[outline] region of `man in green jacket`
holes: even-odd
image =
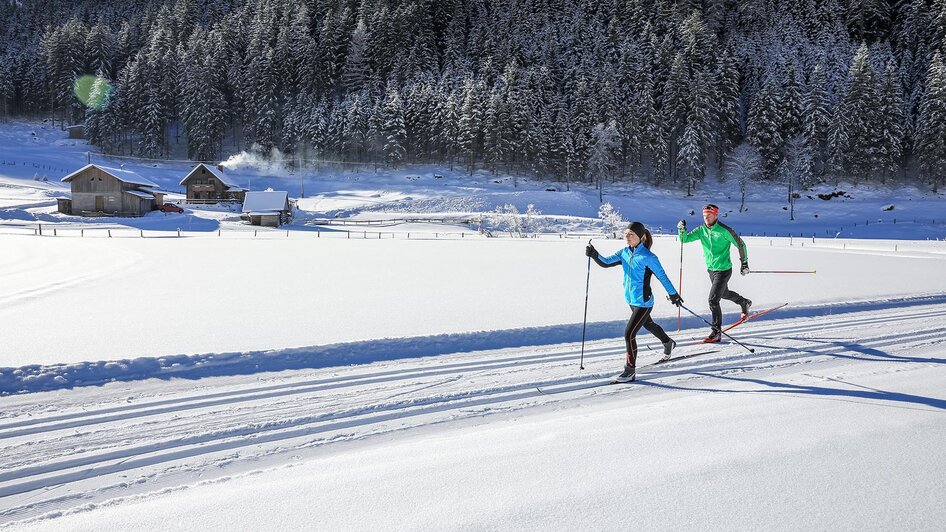
[[[683,243],[699,240],[702,244],[704,256],[712,285],[709,295],[709,304],[712,314],[712,328],[708,337],[703,340],[707,343],[720,342],[722,325],[722,312],[719,299],[726,299],[739,305],[742,311],[741,320],[746,319],[752,304],[750,300],[729,289],[728,282],[732,274],[732,263],[730,255],[730,245],[735,246],[739,254],[741,265],[740,274],[745,275],[749,273],[748,259],[745,243],[733,229],[718,220],[719,207],[710,203],[703,208],[704,224],[687,233],[685,219],[678,222],[678,236]]]

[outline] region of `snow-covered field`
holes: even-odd
[[[618,270],[592,267],[583,371],[578,369],[587,260],[583,253],[597,207],[594,191],[546,192],[542,183],[463,182],[461,174],[407,179],[406,174],[307,182],[303,211],[287,230],[253,232],[227,210],[190,209],[183,215],[153,214],[138,220],[88,220],[54,214],[61,185],[34,180],[21,163],[0,168],[0,528],[39,530],[272,529],[764,529],[940,529],[946,518],[942,495],[946,490],[946,244],[943,230],[943,198],[907,189],[903,205],[889,191],[857,189],[834,210],[803,223],[817,238],[748,237],[752,268],[816,270],[817,274],[735,276],[730,287],[752,299],[757,310],[788,302],[788,307],[731,331],[754,352],[730,342],[711,347],[692,343],[707,331],[701,319],[684,314],[680,325],[660,286],[654,317],[681,343],[677,354],[693,356],[656,367],[657,339],[642,331],[638,383],[601,386],[624,363],[623,328],[628,315]],[[462,216],[520,200],[569,219],[537,239],[486,238],[469,226],[415,222],[386,227],[312,226],[314,217]],[[0,127],[0,159],[46,157],[48,166],[72,170],[84,163],[83,146],[41,129],[34,153],[22,140],[23,124]],[[665,229],[707,199],[627,187],[631,195],[609,197],[623,213]],[[682,293],[688,307],[706,317],[708,280],[697,243],[685,247]],[[758,192],[747,215],[731,214],[733,226],[745,232],[768,232],[782,215],[777,192]],[[676,284],[680,245],[668,235],[653,246]],[[830,225],[871,218],[846,238],[824,238]],[[912,222],[873,221],[881,206],[892,203]],[[171,188],[181,177],[167,168],[154,180]],[[618,250],[620,241],[597,239],[601,252]],[[254,177],[253,182],[290,183],[290,177]],[[724,301],[729,322],[737,308]]]

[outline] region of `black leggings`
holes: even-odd
[[[645,328],[657,337],[661,342],[665,343],[670,341],[669,337],[662,328],[650,318],[652,307],[641,307],[631,306],[632,314],[626,326],[624,336],[626,344],[627,354],[627,358],[626,363],[632,367],[636,367],[637,351],[637,345],[636,336],[641,327]]]
[[[717,331],[721,330],[722,324],[722,312],[720,304],[720,299],[725,299],[741,305],[746,301],[746,298],[728,288],[728,282],[732,275],[732,269],[721,271],[708,271],[712,283],[709,295],[709,304],[712,314],[712,328]]]

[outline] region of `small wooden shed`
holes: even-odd
[[[84,124],[73,125],[67,126],[68,133],[69,139],[85,139],[86,135],[86,130]]]
[[[242,210],[244,218],[252,225],[256,225],[277,227],[281,224],[290,222],[291,210],[287,191],[254,191],[246,192]]]

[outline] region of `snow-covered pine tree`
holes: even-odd
[[[677,164],[686,183],[688,196],[692,194],[693,187],[705,177],[705,168],[708,142],[711,136],[710,132],[713,104],[713,87],[707,74],[696,73],[691,84],[688,94],[690,99],[685,129],[680,141],[680,149],[677,155]]]
[[[813,175],[818,176],[823,175],[827,168],[827,144],[830,132],[832,117],[829,105],[829,98],[826,86],[826,79],[823,67],[819,64],[813,70],[803,102],[802,123],[802,132],[807,143],[807,149],[812,155]]]
[[[903,104],[899,80],[892,61],[887,67],[878,92],[878,117],[879,121],[876,127],[876,163],[883,182],[895,174],[900,167],[903,153],[904,119],[902,108]]]
[[[386,162],[396,168],[404,162],[406,155],[405,145],[407,136],[404,119],[404,112],[402,102],[397,90],[392,85],[388,89],[384,105],[382,126],[384,141],[383,151]]]
[[[715,141],[717,162],[719,169],[723,168],[725,157],[740,139],[740,75],[737,62],[731,51],[727,48],[723,52],[718,62],[715,73],[715,85],[717,90],[716,111],[714,132],[716,137]]]
[[[781,147],[783,140],[781,136],[780,119],[778,115],[778,100],[774,83],[770,76],[762,88],[756,95],[751,105],[748,118],[747,139],[758,150],[762,160],[763,178],[773,178],[781,160]]]
[[[342,83],[348,92],[356,92],[362,88],[365,78],[366,71],[365,58],[366,35],[367,31],[365,23],[363,19],[359,19],[357,24],[352,34],[348,51],[342,75]]]
[[[504,104],[499,90],[495,87],[491,92],[486,105],[483,123],[483,154],[484,162],[489,170],[495,175],[498,171],[498,165],[504,158],[505,129],[502,119],[503,113],[502,108]]]
[[[786,71],[785,81],[779,98],[778,107],[779,116],[781,117],[780,130],[780,136],[784,139],[792,139],[799,135],[801,131],[802,100],[800,87],[797,78],[796,70],[794,65],[787,65]]]
[[[869,53],[866,43],[862,43],[852,61],[844,94],[839,102],[833,127],[837,130],[833,136],[838,142],[833,146],[835,150],[834,160],[838,170],[844,175],[857,179],[865,179],[872,176],[876,167],[877,134],[876,127],[879,121],[876,83],[874,75],[869,63]]]
[[[455,93],[451,92],[441,99],[436,111],[435,125],[436,129],[435,134],[438,155],[442,161],[446,161],[452,171],[460,149],[460,117]]]
[[[364,160],[367,145],[368,125],[368,117],[362,106],[363,94],[357,94],[338,104],[345,110],[345,119],[342,142],[342,158],[351,161],[360,161]]]
[[[922,98],[916,136],[915,149],[919,162],[920,173],[929,180],[935,192],[943,184],[946,174],[946,72],[941,53],[937,52],[933,56],[928,69],[926,80],[926,90]]]

